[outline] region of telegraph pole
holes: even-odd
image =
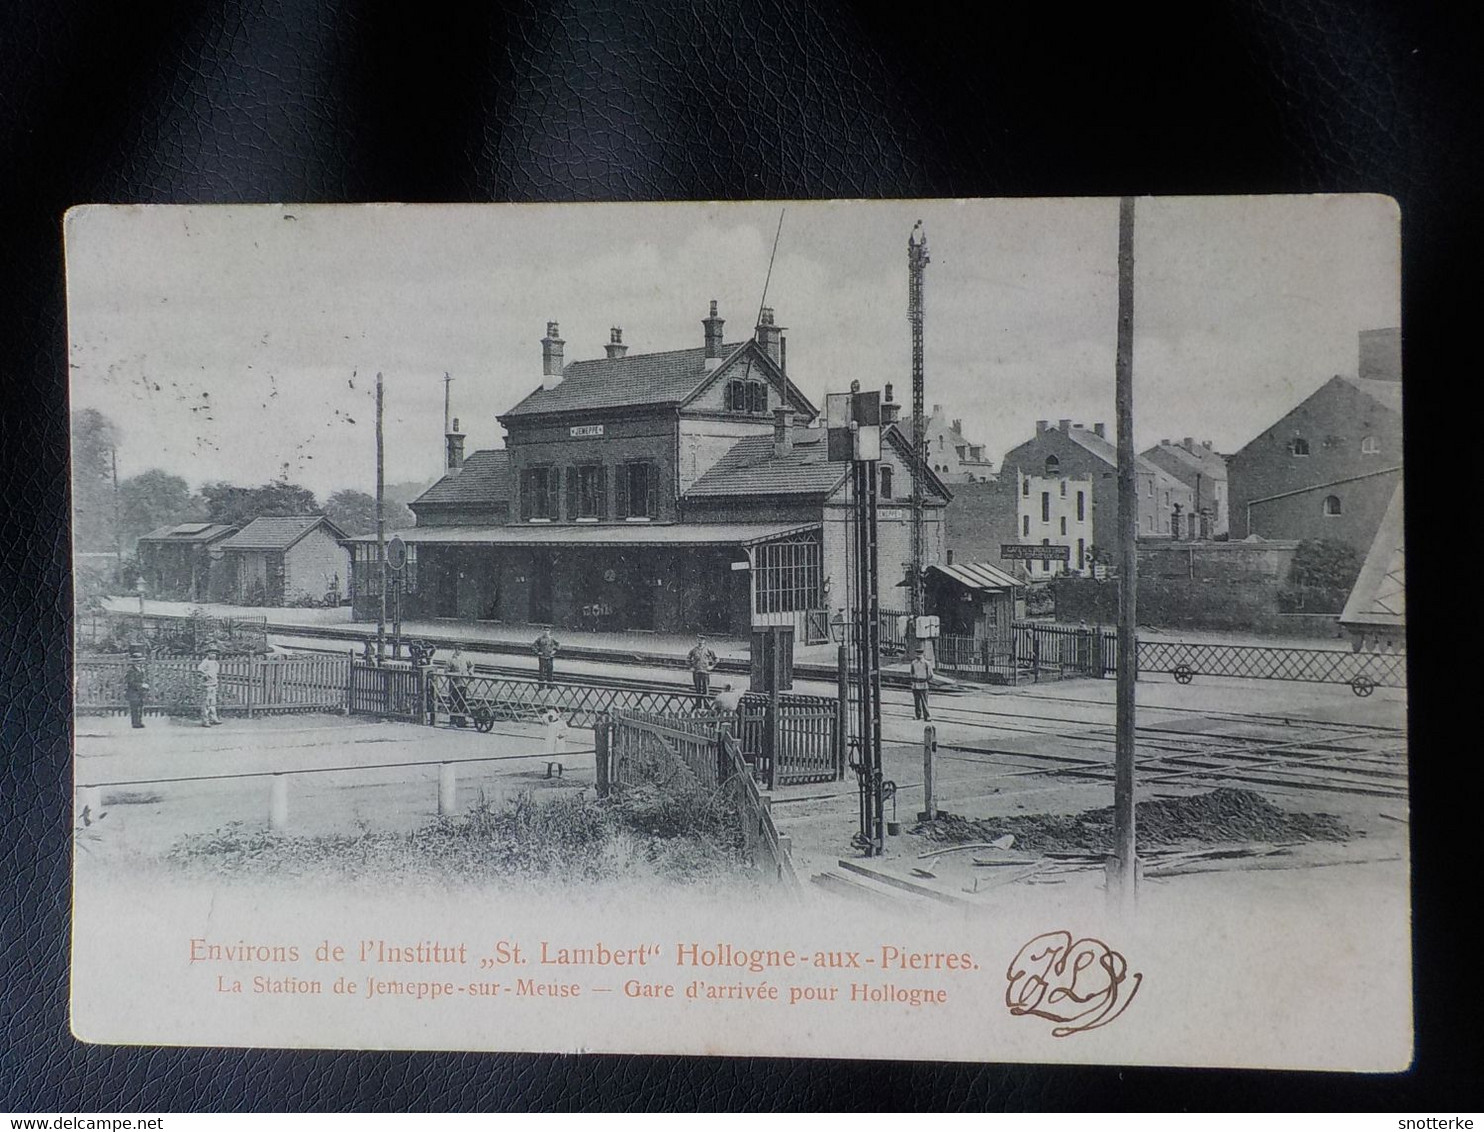
[[[924,523],[924,487],[920,469],[926,466],[924,404],[924,268],[929,261],[925,234],[920,219],[909,236],[908,255],[909,279],[908,312],[912,342],[912,449],[919,467],[912,472],[911,521],[910,633],[908,639],[908,651],[910,656],[918,643],[917,619],[925,613],[923,572],[925,568]]]
[[[385,634],[387,610],[387,582],[384,504],[384,411],[383,374],[378,372],[376,378],[376,494],[375,507],[377,531],[377,571],[379,578],[379,596],[376,643],[377,664],[385,661]]]
[[[1118,311],[1116,361],[1116,409],[1118,484],[1119,568],[1119,618],[1117,630],[1115,778],[1114,823],[1115,856],[1108,879],[1108,894],[1120,911],[1133,910],[1138,878],[1135,829],[1135,719],[1137,559],[1138,504],[1133,431],[1132,365],[1133,361],[1134,262],[1133,257],[1134,199],[1126,196],[1120,200],[1118,259]]]

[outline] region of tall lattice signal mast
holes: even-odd
[[[924,322],[924,271],[929,259],[923,224],[919,219],[909,237],[908,256],[909,278],[908,315],[912,338],[912,447],[919,466],[912,475],[911,583],[910,612],[914,618],[924,614],[924,486],[920,471],[927,461],[925,430],[923,344]]]

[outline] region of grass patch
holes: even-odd
[[[736,814],[702,798],[677,799],[633,790],[620,798],[603,802],[580,794],[534,795],[523,793],[496,805],[482,797],[464,816],[435,819],[407,833],[378,831],[365,826],[352,834],[296,835],[231,823],[213,832],[181,839],[165,854],[167,862],[188,872],[236,876],[423,882],[438,885],[515,885],[529,883],[584,885],[651,880],[693,885],[742,882],[751,875],[742,857]]]

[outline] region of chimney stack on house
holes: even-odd
[[[1058,430],[1065,434],[1070,434],[1072,419],[1060,419],[1058,422]]]
[[[554,389],[560,385],[563,379],[563,366],[564,340],[560,338],[558,323],[554,321],[549,321],[546,328],[546,336],[541,340],[543,351],[543,389]]]
[[[884,398],[881,405],[881,426],[887,427],[898,422],[900,414],[900,405],[893,400],[893,387],[892,383],[886,383],[884,390]]]
[[[1182,441],[1182,447],[1189,452],[1194,453],[1195,451],[1195,443],[1193,437],[1185,437]]]
[[[450,431],[446,435],[446,468],[447,472],[456,474],[463,467],[465,454],[465,435],[459,431],[459,420],[454,417]]]
[[[775,457],[780,458],[787,456],[792,450],[793,437],[792,437],[794,410],[787,407],[781,407],[774,410],[774,438],[773,449]]]
[[[711,299],[709,309],[709,316],[703,320],[705,349],[705,357],[709,360],[722,358],[723,350],[723,330],[725,320],[718,316],[718,305],[716,299]]]
[[[1359,335],[1359,355],[1358,376],[1362,379],[1401,382],[1401,333],[1399,327],[1361,331]]]
[[[954,419],[952,422],[952,428],[954,432],[962,434],[962,419]]]
[[[1095,422],[1093,430],[1095,435],[1101,438],[1105,438],[1105,424],[1102,422]]]
[[[1048,429],[1049,422],[1044,419],[1038,419],[1036,422],[1036,432],[1037,436],[1044,434]]]
[[[609,359],[621,358],[625,356],[628,347],[622,341],[622,327],[613,327],[610,331],[610,340],[605,348]]]
[[[774,311],[772,307],[762,307],[756,330],[756,340],[774,363],[782,367],[783,363],[782,328],[776,325]]]

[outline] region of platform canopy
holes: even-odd
[[[462,526],[422,527],[387,533],[388,540],[395,534],[411,545],[548,547],[661,546],[749,546],[819,531],[822,525],[817,523],[649,523],[573,525],[517,524],[483,527]],[[356,537],[357,544],[376,543],[376,535]]]
[[[935,572],[969,589],[983,591],[997,591],[1024,588],[1027,584],[994,566],[986,563],[960,563],[947,565],[933,565],[928,567],[928,572]]]

